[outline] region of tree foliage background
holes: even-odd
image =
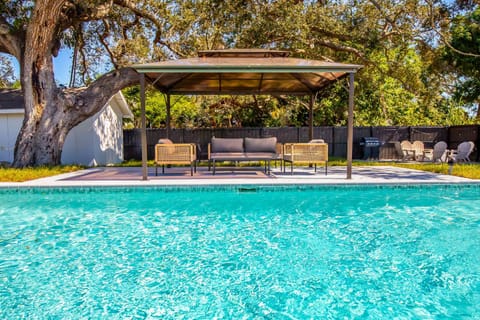
[[[365,66],[356,77],[355,125],[445,125],[462,124],[478,121],[478,98],[480,85],[467,75],[478,72],[479,62],[477,36],[469,42],[459,37],[458,30],[468,15],[470,30],[479,30],[478,7],[475,3],[467,1],[338,1],[186,1],[167,8],[168,26],[165,39],[156,59],[177,58],[191,56],[199,49],[210,49],[235,47],[244,48],[262,47],[288,49],[299,57],[361,64]],[[196,121],[201,124],[224,125],[240,125],[252,124],[264,126],[303,125],[307,124],[308,114],[306,110],[307,100],[289,97],[247,97],[242,100],[242,105],[258,107],[254,115],[261,114],[261,119],[252,120],[252,112],[224,104],[224,121]],[[346,123],[347,93],[345,89],[347,83],[340,83],[317,96],[314,125],[341,125]],[[221,97],[211,102],[214,106],[220,101],[240,101],[235,97]],[[445,53],[456,46],[459,50],[449,57]],[[471,113],[466,112],[465,106],[471,106]],[[470,52],[478,54],[473,56],[464,56]],[[197,117],[206,116],[198,111]],[[176,126],[182,126],[181,122],[175,121]],[[458,60],[464,61],[463,69]]]
[[[480,8],[477,7],[472,10],[467,10],[454,18],[450,27],[451,37],[451,45],[445,47],[445,59],[449,62],[451,69],[456,75],[454,98],[458,101],[462,101],[476,113],[476,119],[480,120],[480,110],[479,106],[480,88]]]
[[[470,123],[478,120],[479,70],[479,10],[476,1],[418,0],[321,0],[317,1],[265,0],[209,0],[195,1],[121,0],[109,1],[103,0],[75,1],[63,1],[65,12],[74,14],[67,28],[60,29],[57,36],[59,48],[72,50],[73,65],[70,86],[75,87],[87,86],[95,82],[102,73],[137,63],[194,56],[198,50],[233,48],[266,48],[290,50],[297,57],[361,64],[365,66],[356,76],[355,125],[446,125]],[[177,127],[204,126],[269,126],[306,125],[308,98],[280,97],[229,97],[175,97],[172,124]],[[345,82],[341,81],[316,97],[314,125],[341,125],[346,124],[347,92]],[[2,1],[0,3],[1,20],[17,26],[25,24],[36,1]],[[149,93],[147,105],[149,127],[161,127],[165,124],[164,97],[158,93]],[[130,88],[124,91],[133,109],[138,107],[138,89]],[[0,75],[6,84],[9,67],[1,59]],[[138,125],[136,119],[130,126]]]

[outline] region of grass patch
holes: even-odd
[[[0,167],[0,182],[22,182],[42,178],[56,175],[66,173],[72,172],[83,169],[83,166],[71,165],[66,166],[44,166],[38,167],[16,168]]]
[[[430,172],[442,174],[448,174],[449,169],[449,165],[446,163],[415,163],[393,162],[378,162],[354,161],[353,164],[355,166],[390,166]],[[480,179],[480,163],[455,163],[453,166],[451,175],[461,177],[472,179]]]
[[[142,165],[142,161],[140,160],[129,160],[127,161],[123,161],[122,163],[118,163],[111,166],[115,167],[141,167]],[[153,160],[150,160],[146,162],[149,167],[151,166],[155,166],[155,164]]]
[[[474,163],[457,163],[453,165],[452,171],[452,175],[466,178],[475,179],[480,179],[480,164]],[[448,174],[449,165],[445,163],[433,164],[435,163],[423,164],[414,164],[402,163],[398,163],[393,166],[426,171],[443,174]]]

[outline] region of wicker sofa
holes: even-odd
[[[219,138],[213,137],[208,146],[208,166],[210,171],[210,169],[213,164],[213,175],[215,175],[216,169],[216,162],[221,161],[232,161],[236,162],[241,161],[263,161],[265,164],[265,173],[270,173],[270,164],[272,160],[280,160],[279,151],[279,146],[276,137],[264,138]]]

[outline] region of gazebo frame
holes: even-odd
[[[214,50],[200,51],[198,57],[186,59],[172,60],[154,63],[140,64],[132,66],[140,75],[141,97],[141,133],[142,155],[142,180],[148,180],[146,127],[145,108],[145,87],[147,81],[160,91],[166,95],[166,110],[167,114],[166,125],[168,138],[171,130],[170,119],[170,98],[171,94],[184,95],[278,95],[282,94],[293,95],[310,95],[309,116],[309,138],[313,140],[313,107],[316,94],[330,84],[348,75],[349,83],[348,117],[347,130],[347,179],[351,179],[352,173],[354,86],[354,74],[363,66],[359,65],[293,58],[288,51],[257,49],[230,49],[228,50]]]

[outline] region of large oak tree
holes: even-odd
[[[452,11],[447,5],[452,1],[414,0],[324,0],[320,1],[260,0],[182,0],[0,0],[0,51],[14,56],[20,64],[20,80],[25,101],[25,119],[16,143],[14,167],[59,163],[64,140],[71,129],[85,119],[99,111],[114,93],[137,82],[138,74],[127,66],[134,62],[193,56],[196,50],[235,47],[259,47],[289,49],[306,58],[325,59],[364,64],[366,68],[356,77],[360,85],[357,91],[358,124],[416,124],[423,119],[438,119],[447,112],[437,107],[443,105],[441,93],[450,80],[445,78],[437,58],[444,37]],[[341,84],[336,89],[334,97],[326,95],[319,102],[323,110],[321,124],[342,124],[346,98],[344,88]],[[53,67],[53,59],[62,47],[70,47],[73,53],[72,77],[69,88],[57,87]],[[98,73],[113,70],[99,77]]]
[[[115,6],[126,7],[133,5],[128,0],[120,1],[77,1],[55,0],[40,0],[36,1],[0,1],[0,51],[14,56],[20,64],[20,80],[25,102],[25,117],[16,143],[13,166],[20,167],[47,164],[59,164],[64,141],[68,132],[75,126],[100,110],[117,91],[138,81],[138,74],[132,68],[120,68],[102,76],[86,87],[75,89],[64,89],[57,86],[54,78],[53,61],[68,33],[76,32],[83,21],[93,20],[100,21],[112,14]]]

